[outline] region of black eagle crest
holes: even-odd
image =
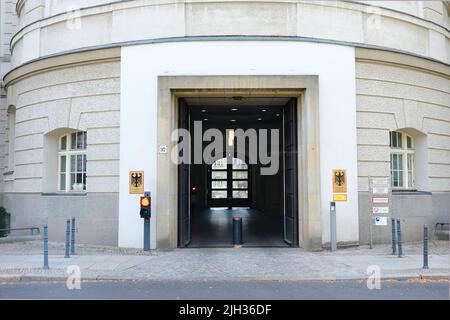
[[[132,184],[135,188],[139,187],[142,183],[142,173],[132,173],[131,176]]]
[[[342,186],[345,182],[345,175],[343,171],[336,171],[335,174],[335,182],[338,186]]]

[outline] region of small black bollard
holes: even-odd
[[[48,258],[48,226],[46,225],[45,224],[43,228],[44,238],[44,264],[43,268],[45,269],[49,269]]]
[[[233,238],[233,245],[238,247],[238,246],[242,245],[242,218],[240,217],[234,217],[232,218]]]
[[[65,250],[65,254],[64,258],[70,258],[69,252],[70,242],[70,219],[67,219],[66,226],[66,233]]]
[[[397,221],[397,234],[398,252],[398,257],[402,257],[403,252],[402,250],[402,246],[401,229],[401,223],[399,218]]]
[[[391,232],[392,238],[392,255],[395,255],[396,253],[396,240],[395,223],[395,219],[391,219],[391,228],[392,234]]]
[[[428,269],[428,231],[428,225],[424,225],[424,231],[423,250],[423,269]]]
[[[75,255],[75,223],[75,217],[72,217],[71,224],[71,255]]]

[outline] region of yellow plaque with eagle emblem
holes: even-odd
[[[340,169],[334,169],[333,172],[333,193],[346,193],[347,191],[347,183],[346,170]]]
[[[144,171],[130,171],[129,176],[129,193],[132,194],[144,194]]]

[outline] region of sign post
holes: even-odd
[[[389,178],[373,178],[369,176],[369,240],[370,248],[373,249],[373,226],[387,226],[388,217],[390,217],[391,209],[391,187]]]

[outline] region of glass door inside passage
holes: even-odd
[[[209,173],[209,191],[209,207],[240,207],[249,206],[250,189],[249,176],[249,167],[247,163],[241,159],[237,158],[232,158],[229,164],[226,157],[217,160],[210,166]]]

